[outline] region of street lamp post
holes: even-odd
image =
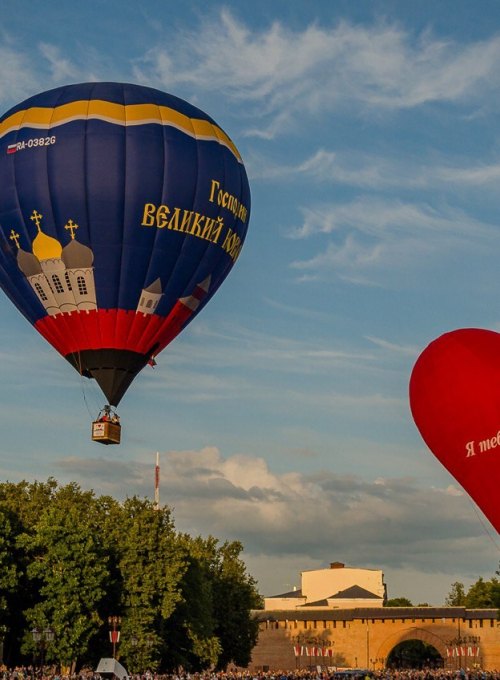
[[[139,650],[139,671],[142,672],[144,671],[143,664],[144,666],[143,653],[144,645],[148,650],[152,648],[154,643],[153,637],[149,633],[146,637],[144,641],[140,641],[138,637],[134,633],[130,639],[131,644],[135,651]]]
[[[153,638],[151,635],[147,635],[145,642],[146,643],[146,647],[149,651],[152,648],[154,643]]]
[[[113,659],[116,658],[116,646],[119,641],[120,637],[120,632],[119,628],[121,624],[121,617],[117,616],[110,616],[108,619],[108,623],[110,627],[110,640],[112,644],[113,653],[112,651]]]
[[[135,653],[136,651],[138,646],[139,640],[135,634],[133,634],[130,639],[131,644],[134,650]],[[139,667],[139,671],[141,670]]]
[[[49,644],[53,642],[55,635],[54,629],[50,626],[43,630],[37,626],[31,631],[32,638],[36,645],[40,650],[40,671],[43,676],[44,664],[44,655],[46,648]]]

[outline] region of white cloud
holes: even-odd
[[[173,378],[177,389],[183,387],[176,382],[180,377],[173,366],[181,367],[183,376],[187,366],[193,366],[193,357],[196,357],[196,365],[219,370],[223,368],[240,367],[249,367],[254,371],[275,371],[299,374],[323,372],[326,367],[352,366],[356,364],[360,367],[377,361],[376,353],[353,347],[352,343],[347,344],[339,340],[336,345],[331,337],[324,341],[319,341],[307,334],[304,339],[262,333],[246,326],[237,324],[208,324],[201,321],[190,330],[193,340],[185,338],[183,342],[171,346],[170,350],[171,364],[169,380]],[[223,389],[231,388],[225,378],[219,378]],[[192,345],[192,341],[202,346],[202,351],[196,351]],[[295,312],[301,315],[301,309]],[[154,375],[155,383],[158,376]]]
[[[241,540],[256,565],[260,556],[265,556],[263,562],[304,553],[317,563],[334,557],[353,565],[395,569],[410,568],[420,573],[449,573],[449,563],[464,574],[484,567],[494,558],[494,549],[481,527],[464,493],[454,486],[447,488],[421,488],[412,478],[392,479],[388,477],[365,481],[355,475],[340,475],[328,470],[308,475],[295,472],[273,473],[263,458],[240,454],[224,458],[216,447],[207,447],[197,451],[170,451],[161,455],[161,498],[173,507],[178,528],[192,533],[211,534],[221,539]],[[98,480],[96,490],[121,496],[133,489],[135,493],[152,495],[151,466],[133,462],[115,462],[112,467],[103,459],[82,459],[71,457],[60,461],[59,466],[65,475],[86,482]],[[255,573],[256,577],[265,585],[265,573]],[[360,545],[363,557],[360,564]]]
[[[433,233],[438,234],[445,233],[450,236],[469,238],[473,236],[495,234],[495,229],[481,223],[466,215],[458,209],[443,207],[439,210],[428,204],[420,204],[405,202],[401,200],[363,196],[349,203],[328,205],[314,209],[302,208],[303,222],[299,228],[288,232],[291,237],[302,238],[318,233],[327,233],[338,232],[344,227],[361,233],[368,237],[395,236],[399,234],[419,237],[422,242],[420,247],[425,249],[427,245],[421,234],[425,231],[427,236]],[[363,257],[373,258],[375,254],[371,252]],[[353,244],[345,243],[347,249]]]
[[[5,42],[0,48],[0,101],[9,101],[14,102],[25,98],[36,91],[37,83],[36,75],[33,70],[30,60],[24,52]]]
[[[430,102],[465,102],[474,108],[479,93],[493,95],[500,58],[500,39],[497,35],[485,41],[466,44],[438,38],[429,32],[416,36],[400,25],[380,22],[370,25],[342,21],[333,26],[313,24],[294,31],[278,20],[262,28],[249,27],[226,9],[200,20],[189,29],[162,32],[158,20],[149,39],[158,41],[138,59],[113,64],[108,54],[98,54],[93,44],[86,48],[76,45],[69,58],[61,46],[42,41],[38,47],[42,60],[36,59],[4,35],[0,53],[0,72],[4,85],[0,90],[0,99],[15,101],[40,89],[40,81],[53,86],[71,80],[95,78],[102,79],[106,73],[122,73],[121,77],[155,85],[168,90],[182,88],[193,102],[203,93],[205,99],[217,92],[217,99],[225,98],[244,105],[246,110],[238,115],[244,129],[241,134],[271,139],[285,132],[299,130],[303,118],[343,110],[355,111],[360,114],[411,108]],[[331,160],[320,153],[315,160],[316,169]],[[377,179],[368,175],[364,179],[369,183]]]
[[[41,42],[39,46],[39,49],[42,55],[47,61],[49,64],[54,82],[63,82],[67,80],[71,81],[78,78],[80,72],[78,68],[72,63],[68,57],[61,54],[61,49],[53,45]]]
[[[500,176],[500,163],[489,164],[485,163],[475,167],[437,167],[434,172],[430,171],[431,179],[440,180],[444,183],[469,186],[493,186],[496,191],[498,184],[498,180]]]
[[[389,351],[389,352],[413,357],[414,358],[418,356],[421,350],[421,348],[412,345],[412,346],[401,345],[394,343],[392,343],[382,339],[369,336],[365,336],[366,339],[378,346]]]
[[[261,125],[253,128],[250,133],[269,139],[291,127],[291,117],[354,106],[362,112],[368,109],[396,110],[419,106],[428,102],[453,101],[472,101],[481,88],[491,90],[496,86],[496,75],[500,61],[500,38],[496,36],[482,42],[465,44],[437,38],[429,31],[415,38],[401,25],[384,23],[357,25],[343,21],[334,26],[309,25],[302,30],[292,30],[277,20],[263,29],[253,29],[237,19],[226,9],[219,14],[207,19],[190,31],[179,32],[166,43],[160,39],[136,65],[135,75],[139,80],[150,79],[164,87],[181,86],[204,92],[216,91],[248,105],[252,115],[261,119]]]
[[[305,238],[324,233],[329,236],[326,246],[310,259],[292,261],[291,267],[304,273],[312,272],[313,277],[321,276],[325,273],[335,271],[338,276],[362,282],[388,280],[391,272],[429,267],[439,257],[439,267],[443,267],[445,262],[458,254],[485,255],[489,250],[498,248],[500,233],[495,226],[482,223],[458,209],[442,205],[439,209],[427,204],[408,203],[404,201],[365,196],[348,203],[322,206],[315,209],[302,209],[303,219],[301,227],[286,230],[291,238]]]
[[[302,182],[306,179],[325,185],[331,183],[376,190],[397,191],[403,188],[417,191],[442,189],[462,191],[468,187],[496,190],[500,172],[500,164],[496,162],[478,164],[477,159],[471,159],[467,165],[462,158],[458,160],[449,157],[446,166],[435,160],[432,165],[421,159],[405,156],[404,160],[383,157],[360,152],[354,149],[347,151],[331,151],[320,147],[316,152],[301,162],[286,165],[278,163],[272,156],[268,157],[251,150],[247,155],[246,166],[250,177],[263,180],[296,180]]]
[[[267,304],[274,308],[287,313],[308,319],[312,319],[315,321],[324,321],[331,322],[332,318],[332,314],[315,310],[308,308],[301,308],[283,304],[275,300],[266,297],[264,300]]]

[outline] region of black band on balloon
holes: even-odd
[[[151,357],[128,350],[108,349],[99,349],[97,350],[86,350],[69,354],[65,357],[72,366],[82,375],[88,378],[94,378],[107,398],[109,405],[117,406],[135,377],[147,364]]]

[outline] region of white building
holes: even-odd
[[[383,579],[385,574],[380,570],[366,569],[347,567],[341,562],[332,562],[329,568],[301,572],[301,588],[283,594],[265,598],[265,610],[306,610],[329,609],[347,609],[363,607],[383,607],[386,597],[386,587]]]

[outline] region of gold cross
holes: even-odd
[[[75,236],[74,232],[78,227],[79,226],[70,219],[68,223],[65,225],[65,229],[70,230],[72,240],[76,239],[75,238]]]
[[[38,211],[34,210],[32,216],[31,215],[31,220],[35,221],[37,227],[39,232],[40,232],[40,221],[42,217],[42,215],[36,212]]]
[[[19,241],[19,234],[17,233],[12,229],[11,231],[10,240],[13,240],[15,243],[18,249],[20,248]]]

